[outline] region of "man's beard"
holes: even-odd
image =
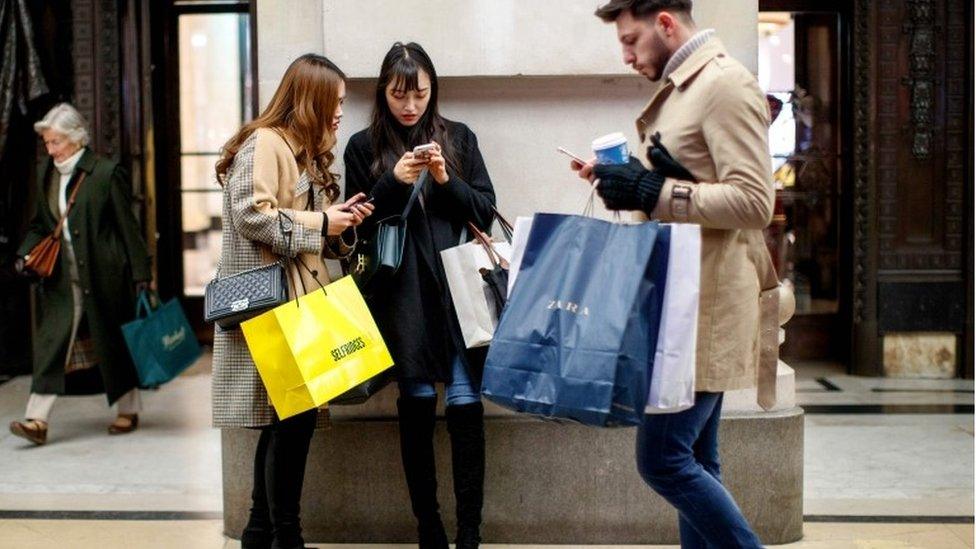
[[[653,82],[659,82],[663,77],[665,68],[673,55],[673,52],[669,52],[666,45],[663,40],[655,36],[655,47],[659,48],[658,51],[664,52],[660,59],[656,62],[652,62],[651,66],[655,69],[655,73],[653,77],[647,76],[648,79]]]

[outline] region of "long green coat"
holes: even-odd
[[[64,246],[52,277],[33,285],[36,299],[33,350],[33,392],[48,394],[90,394],[105,391],[110,404],[138,385],[138,378],[121,333],[121,325],[133,319],[135,314],[135,282],[151,280],[150,262],[139,225],[131,210],[131,190],[127,174],[117,163],[99,157],[87,148],[79,161],[68,185],[67,195],[73,190],[82,171],[87,173],[68,218],[84,301],[84,317],[88,323],[100,361],[99,368],[65,375],[65,365],[74,314],[74,303]],[[58,184],[58,177],[52,177],[53,161],[41,162],[38,171],[39,186],[32,223],[17,255],[26,256],[37,243],[54,230],[59,219],[47,204],[48,185]],[[96,371],[101,373],[100,380],[93,375]]]

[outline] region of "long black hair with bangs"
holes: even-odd
[[[419,44],[396,42],[387,53],[383,61],[376,87],[375,100],[369,131],[374,160],[370,168],[376,178],[394,167],[404,153],[416,146],[434,141],[441,145],[442,151],[448,170],[456,173],[460,171],[445,120],[440,114],[438,108],[438,82],[436,72],[429,56]],[[427,108],[416,124],[410,127],[402,126],[390,110],[386,97],[386,89],[392,81],[399,90],[414,91],[419,90],[418,77],[420,70],[428,74],[430,81],[430,96]]]

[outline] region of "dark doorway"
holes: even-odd
[[[781,279],[792,285],[797,302],[796,316],[786,325],[786,340],[780,351],[787,361],[822,361],[849,365],[851,350],[852,252],[851,245],[851,126],[849,122],[853,104],[843,90],[849,89],[849,31],[852,13],[847,3],[812,1],[760,1],[759,26],[759,79],[775,117],[770,128],[770,145],[776,190],[776,212],[767,237]]]

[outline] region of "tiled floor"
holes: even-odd
[[[206,548],[239,547],[221,536],[220,434],[209,427],[209,379],[205,363],[159,391],[146,393],[141,429],[125,437],[108,437],[104,429],[112,417],[102,397],[63,399],[55,406],[49,445],[35,448],[9,435],[5,428],[0,434],[0,548]],[[785,547],[812,548],[938,548],[973,547],[973,382],[954,380],[943,381],[871,379],[847,376],[830,365],[797,365],[798,403],[819,410],[806,416],[805,461],[805,540]],[[179,511],[183,520],[94,520],[36,519],[56,511],[144,511],[149,513]],[[30,383],[24,376],[0,385],[0,423],[20,418]],[[886,406],[902,405],[883,414],[865,406]],[[934,404],[951,413],[921,413]],[[917,517],[931,517],[933,524]]]
[[[216,520],[168,522],[162,521],[141,522],[133,521],[114,522],[108,521],[50,521],[36,520],[8,521],[0,520],[0,547],[15,547],[19,549],[41,549],[69,547],[73,549],[141,548],[148,549],[239,549],[240,543],[223,539],[220,530],[220,522]],[[775,547],[794,549],[963,549],[973,547],[973,526],[947,524],[875,524],[817,523],[804,526],[804,541]],[[361,547],[376,549],[409,548],[413,545],[311,545],[323,549],[339,549]],[[561,549],[575,546],[544,546],[487,544],[485,549]],[[639,548],[674,548],[678,546],[612,546],[616,549]],[[611,546],[587,545],[585,549],[609,549]]]

